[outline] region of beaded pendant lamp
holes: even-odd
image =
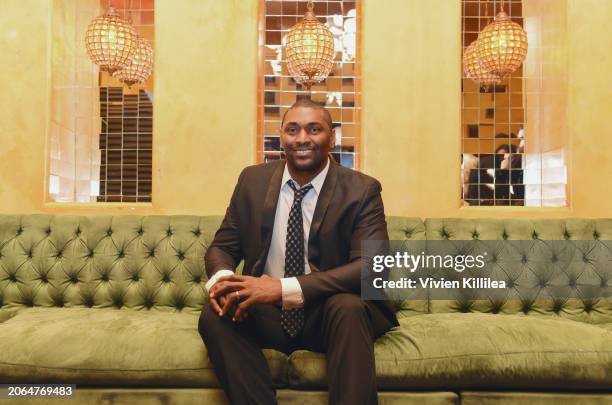
[[[129,22],[121,18],[113,7],[109,7],[107,12],[91,21],[86,32],[85,42],[87,51],[90,58],[93,62],[100,66],[101,70],[109,72],[111,74],[117,70],[121,69],[128,65],[137,48],[137,44],[138,34]]]
[[[335,49],[333,35],[327,26],[317,20],[313,11],[314,6],[312,1],[308,1],[307,10],[304,16],[303,20],[294,26],[283,39],[287,66],[290,75],[295,79],[297,83],[304,85],[309,90],[313,84],[318,83],[327,78],[332,69]]]
[[[147,40],[141,37],[139,37],[137,41],[137,46],[135,52],[128,65],[120,70],[117,70],[111,75],[124,83],[129,87],[135,84],[140,84],[146,81],[151,75],[153,68],[153,49]]]
[[[475,41],[467,47],[463,56],[463,69],[466,76],[478,84],[485,87],[498,84],[501,82],[501,78],[495,74],[489,72],[484,69],[477,53],[478,41]]]
[[[508,15],[503,9],[503,0],[501,10],[496,16],[493,21],[482,30],[479,34],[476,47],[478,58],[480,59],[482,67],[488,72],[496,75],[503,79],[520,67],[525,59],[528,49],[527,35],[520,25],[512,21]]]

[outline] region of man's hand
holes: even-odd
[[[223,312],[222,309],[225,304],[228,298],[224,295],[215,298],[211,298],[210,304],[215,313],[216,313],[220,316],[223,316]],[[234,310],[235,312],[235,308],[229,312],[227,313],[233,313]],[[212,292],[212,287],[211,290]]]
[[[256,304],[275,304],[282,301],[282,290],[280,280],[272,278],[266,275],[258,277],[235,275],[221,277],[210,290],[211,303],[219,297],[224,297],[225,301],[222,305],[220,315],[228,313],[233,307],[237,305],[232,321],[242,321],[246,316],[249,307]]]

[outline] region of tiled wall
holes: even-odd
[[[326,23],[333,35],[336,49],[333,69],[328,79],[312,87],[311,94],[293,80],[288,73],[282,48],[282,38],[295,24],[302,20],[307,5],[306,1],[268,0],[261,0],[264,31],[262,35],[263,43],[259,62],[263,64],[259,86],[260,96],[257,151],[257,158],[260,162],[282,158],[279,134],[280,123],[284,113],[298,98],[309,97],[314,101],[326,106],[332,117],[333,124],[336,130],[336,147],[332,154],[337,161],[346,167],[359,168],[359,74],[358,35],[359,1],[314,1],[314,12],[321,22]]]

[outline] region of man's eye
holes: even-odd
[[[310,133],[313,134],[318,134],[316,133],[320,132],[320,128],[316,127],[311,127],[309,130]]]
[[[295,127],[291,127],[286,129],[286,132],[290,134],[294,134],[296,133],[296,129]]]

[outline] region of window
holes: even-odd
[[[550,57],[565,47],[565,9],[561,2],[555,2],[554,7],[545,7],[529,0],[504,0],[504,11],[527,32],[529,47],[527,57],[523,65],[498,85],[480,86],[462,74],[462,199],[464,205],[477,206],[565,206],[567,187],[565,156],[567,129],[558,124],[565,120],[566,92],[566,75],[564,62],[559,58]],[[464,51],[500,10],[502,1],[462,0],[462,38]],[[541,52],[543,48],[552,53]]]
[[[98,67],[88,57],[85,46],[85,33],[91,20],[104,13],[109,5],[109,0],[81,0],[74,2],[57,0],[52,2],[52,81],[51,90],[50,155],[48,171],[48,200],[57,202],[151,202],[152,155],[153,75],[143,83],[128,87],[107,73],[99,71]],[[112,5],[125,20],[131,19],[136,31],[154,47],[154,0],[113,0]]]
[[[313,86],[311,95],[290,77],[283,59],[282,38],[305,15],[307,2],[303,1],[269,0],[262,0],[262,16],[264,29],[261,34],[263,44],[260,57],[261,69],[259,84],[257,151],[257,161],[262,162],[283,158],[283,154],[280,146],[279,129],[282,117],[287,108],[300,98],[308,97],[326,107],[330,112],[336,132],[336,146],[332,154],[335,160],[344,166],[359,169],[359,121],[360,109],[358,40],[359,30],[359,1],[314,1],[314,11],[320,21],[326,23],[334,36],[336,50],[334,67],[329,77],[323,82]]]

